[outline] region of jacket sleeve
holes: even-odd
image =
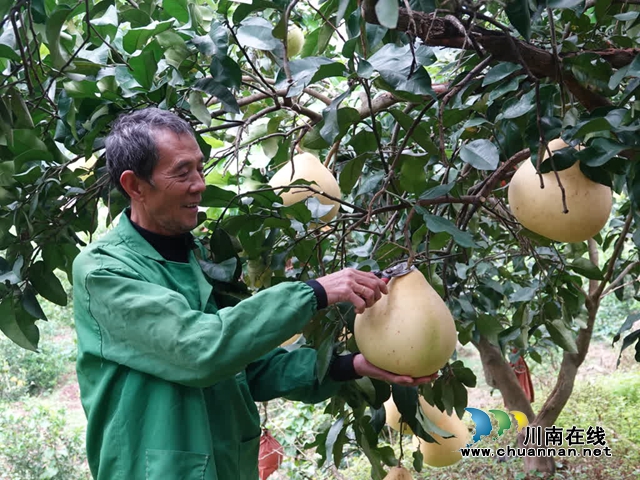
[[[221,309],[215,313],[206,313],[192,309],[182,295],[165,287],[149,283],[126,269],[111,268],[92,270],[85,278],[86,302],[90,321],[94,320],[100,343],[98,356],[154,376],[189,386],[204,387],[212,385],[241,371],[248,365],[303,328],[317,310],[313,289],[301,282],[288,282],[269,288],[231,307]]]
[[[327,373],[321,384],[318,379],[316,367],[317,361],[317,352],[310,348],[302,348],[290,351],[280,348],[273,351],[248,365],[246,369],[247,382],[254,400],[260,402],[282,397],[292,400],[308,403],[318,403],[336,394],[340,387],[340,383],[332,380]]]

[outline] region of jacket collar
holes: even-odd
[[[157,250],[142,237],[135,229],[130,220],[128,215],[129,209],[125,209],[122,213],[118,224],[115,230],[118,235],[126,245],[136,252],[144,256],[157,261],[164,261],[164,259]]]

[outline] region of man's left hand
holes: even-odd
[[[358,375],[374,378],[380,380],[405,386],[416,386],[427,383],[433,382],[438,376],[437,372],[431,375],[417,378],[405,375],[398,375],[388,371],[379,368],[372,364],[361,354],[356,354],[353,359],[354,369]]]

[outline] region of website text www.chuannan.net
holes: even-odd
[[[463,458],[470,457],[492,457],[496,456],[501,457],[507,456],[512,457],[591,457],[612,456],[611,448],[607,446],[602,448],[593,447],[585,447],[579,448],[571,447],[565,448],[539,447],[535,448],[531,447],[520,447],[516,448],[509,446],[495,449],[491,448],[464,448],[460,449]]]
[[[494,449],[486,447],[468,447],[460,449],[463,458],[468,457],[559,457],[612,457],[612,452],[605,439],[606,434],[603,428],[599,426],[589,426],[588,429],[580,428],[575,425],[565,429],[554,425],[543,430],[541,426],[525,427],[523,446],[519,447],[508,446]],[[564,447],[564,443],[568,443],[568,447]]]

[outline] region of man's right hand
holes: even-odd
[[[382,280],[370,272],[365,272],[350,268],[349,268],[315,279],[326,291],[328,305],[346,301],[354,305],[356,313],[363,313],[366,308],[370,307],[382,297],[382,294],[388,294],[387,284]]]

